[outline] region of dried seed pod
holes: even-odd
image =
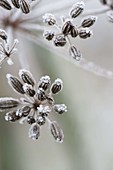
[[[36,122],[33,116],[28,116],[27,118],[27,122],[30,124],[32,124]]]
[[[19,71],[19,76],[21,80],[25,83],[29,84],[33,86],[35,85],[35,81],[32,75],[28,70],[22,69],[20,70]]]
[[[17,8],[20,8],[19,0],[11,0],[12,4]]]
[[[38,114],[37,119],[36,121],[39,126],[40,124],[40,126],[45,124],[46,120],[44,116],[40,115],[39,116]]]
[[[46,13],[43,17],[43,22],[44,22],[51,26],[52,25],[56,24],[56,19],[54,15],[50,13]]]
[[[91,30],[88,28],[84,28],[80,30],[79,33],[79,37],[84,39],[88,38],[93,34]]]
[[[75,18],[83,12],[84,8],[85,5],[83,1],[79,2],[76,2],[78,3],[74,4],[70,12],[70,14],[71,18]]]
[[[22,117],[23,115],[24,117],[28,116],[29,112],[30,114],[31,108],[30,107],[26,105],[27,106],[24,106],[16,111],[16,116]]]
[[[55,36],[54,45],[58,47],[63,47],[67,42],[65,37],[63,36],[65,35],[57,35]]]
[[[20,104],[19,100],[9,97],[3,97],[5,98],[0,98],[0,111],[8,110],[9,109],[14,108],[19,106]]]
[[[73,26],[73,27],[70,32],[70,35],[74,38],[78,36],[78,29],[77,28]]]
[[[97,17],[95,16],[91,16],[87,18],[86,18],[82,21],[81,26],[85,28],[85,27],[89,27],[93,25],[97,19]]]
[[[38,84],[38,88],[41,88],[46,91],[49,87],[51,83],[50,77],[46,75],[47,76],[42,76],[39,81]]]
[[[67,112],[67,106],[64,104],[55,104],[53,107],[54,111],[60,114],[64,114],[62,113]]]
[[[50,89],[53,94],[56,94],[62,90],[63,86],[63,81],[61,79],[57,78],[53,84],[51,85],[51,89]]]
[[[28,135],[29,137],[30,138],[34,140],[37,140],[39,138],[40,134],[40,128],[38,124],[34,123],[33,123],[30,128],[29,131]]]
[[[28,14],[30,11],[30,5],[28,0],[21,0],[20,3],[20,7],[23,13]]]
[[[72,23],[70,22],[72,21],[67,21],[63,24],[62,28],[62,32],[64,35],[68,35],[73,27],[74,27]]]
[[[7,37],[8,38],[6,31],[5,33],[5,30],[0,29],[0,38],[1,38],[6,41],[7,41]]]
[[[23,89],[25,93],[31,97],[33,97],[35,95],[35,91],[32,86],[26,83],[23,85]]]
[[[17,92],[21,94],[25,94],[25,91],[23,89],[23,85],[18,78],[11,75],[12,74],[7,74],[6,76],[8,80],[9,85]]]
[[[57,142],[62,143],[63,141],[64,135],[62,130],[58,125],[56,121],[52,121],[54,122],[51,122],[50,127],[51,133]]]
[[[43,35],[45,38],[46,39],[49,41],[53,39],[54,35],[54,32],[50,31],[44,31]]]
[[[12,8],[10,4],[7,0],[0,0],[0,6],[4,8],[4,9],[11,10]]]
[[[16,116],[16,111],[11,111],[7,113],[6,112],[5,119],[7,121],[9,121],[14,122],[20,119],[20,117],[18,116]]]
[[[79,50],[73,45],[71,46],[70,46],[69,50],[69,54],[75,59],[78,61],[80,60],[81,56],[81,54]]]
[[[38,100],[42,101],[46,100],[46,98],[45,91],[41,88],[39,88],[37,92],[37,94]]]

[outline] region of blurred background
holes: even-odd
[[[58,77],[62,79],[64,83],[63,91],[55,98],[57,103],[65,103],[68,107],[68,112],[61,115],[53,114],[53,120],[57,120],[65,135],[63,144],[56,143],[50,133],[47,126],[44,126],[41,130],[41,135],[38,141],[34,141],[28,138],[28,131],[29,127],[26,125],[21,125],[18,123],[9,123],[4,120],[5,113],[0,113],[0,170],[66,170],[113,170],[113,80],[101,77],[76,66],[72,61],[70,62],[44,48],[38,46],[27,41],[25,41],[25,46],[21,51],[22,55],[26,57],[27,62],[25,67],[31,71],[37,81],[43,75],[49,75],[53,81]],[[113,25],[107,21],[106,13],[102,15],[99,15],[98,20],[92,28],[94,33],[93,37],[86,40],[79,40],[75,42],[77,46],[85,58],[96,63],[102,67],[113,71]],[[19,63],[18,58],[14,57],[15,64],[11,67],[4,63],[0,71],[0,97],[10,96],[18,98],[19,94],[15,94],[7,82],[5,74],[10,73],[16,76],[18,75],[18,70],[23,67]],[[86,9],[90,9],[101,8],[102,6],[98,0],[88,0],[86,3]]]

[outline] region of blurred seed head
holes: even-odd
[[[101,3],[105,5],[106,3],[107,5],[107,0],[100,0]]]

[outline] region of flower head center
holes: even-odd
[[[6,16],[2,18],[2,23],[4,27],[4,28],[11,27],[13,30],[18,28],[20,23],[21,23],[21,22],[20,18],[14,19],[16,20],[11,20],[10,15]]]
[[[35,100],[34,104],[33,102],[33,107],[36,111],[38,109],[36,108],[40,106],[40,104],[38,100]]]

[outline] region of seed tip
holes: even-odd
[[[6,78],[9,79],[10,79],[10,78],[12,75],[8,73],[7,75],[6,73]]]

